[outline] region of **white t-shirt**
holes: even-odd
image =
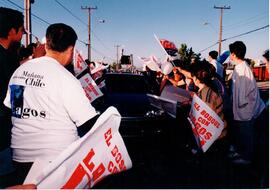
[[[34,59],[27,62],[20,66],[13,74],[10,80],[7,95],[3,103],[12,109],[12,122],[13,124],[11,146],[13,149],[13,160],[20,162],[33,162],[36,158],[41,157],[51,159],[57,155],[73,142],[79,138],[76,127],[81,125],[96,115],[96,111],[91,105],[84,92],[79,81],[61,65],[54,59],[46,56],[40,58]]]

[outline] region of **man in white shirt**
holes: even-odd
[[[18,172],[18,184],[22,183],[35,159],[40,158],[52,160],[71,144],[79,138],[77,130],[77,127],[89,126],[97,114],[87,98],[83,89],[79,81],[67,70],[63,67],[71,63],[73,56],[73,52],[77,36],[75,32],[71,27],[61,23],[51,25],[47,28],[46,35],[46,56],[30,60],[19,67],[13,74],[9,83],[7,95],[4,102],[7,107],[11,108],[12,112],[12,125],[13,123],[11,145],[13,152],[13,160]]]
[[[260,96],[256,81],[253,75],[252,71],[249,66],[244,59],[246,51],[246,45],[241,41],[237,41],[229,45],[230,53],[230,57],[231,61],[235,63],[235,68],[232,75],[232,97],[233,107],[234,125],[232,129],[234,142],[236,146],[237,152],[241,155],[232,162],[238,164],[249,164],[251,161],[254,148],[254,124],[255,120],[262,112],[265,107],[264,103],[260,97]]]
[[[218,53],[217,51],[210,51],[209,53],[208,60],[215,68],[216,70],[216,72],[219,76],[221,80],[222,78],[222,82],[224,80],[223,71],[224,68],[223,68],[222,64],[217,61]]]

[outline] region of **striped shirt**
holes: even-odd
[[[222,96],[213,91],[210,87],[206,86],[203,88],[197,93],[199,98],[207,104],[222,120],[224,123],[224,128],[221,135],[220,134],[220,138],[225,136],[226,135],[226,131],[224,130],[227,126],[227,122],[225,120],[223,112],[223,101]]]

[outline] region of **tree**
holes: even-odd
[[[187,63],[191,63],[192,59],[198,60],[202,59],[200,58],[201,54],[199,54],[201,53],[197,54],[192,50],[192,47],[190,48],[189,49],[185,43],[183,44],[181,44],[179,49],[178,52],[180,56],[180,59],[185,62]]]

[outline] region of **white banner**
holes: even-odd
[[[101,63],[97,62],[95,62],[95,68],[92,69],[91,72],[92,75],[96,73],[97,72],[107,69],[109,66],[109,64],[103,65],[102,61]]]
[[[100,116],[91,130],[84,136],[70,145],[67,149],[62,152],[55,160],[42,170],[39,174],[35,173],[35,175],[31,174],[32,167],[28,175],[32,176],[36,176],[35,179],[25,181],[25,183],[32,183],[36,184],[38,189],[79,189],[90,188],[92,187],[106,176],[126,170],[132,167],[132,163],[129,156],[121,136],[118,130],[120,125],[121,117],[118,111],[114,107],[110,107]]]
[[[75,76],[79,75],[81,72],[87,68],[87,65],[83,58],[83,57],[79,52],[78,50],[75,50],[74,55],[74,63],[73,61],[74,66],[74,70]]]
[[[83,88],[86,94],[86,95],[90,101],[91,102],[92,102],[99,97],[103,95],[103,94],[100,90],[100,89],[92,78],[88,72],[87,74],[86,74],[79,79],[79,81],[80,81]]]
[[[220,135],[224,127],[224,123],[218,115],[204,102],[196,95],[193,96],[193,100],[192,102],[188,120],[190,121],[195,137],[198,141],[197,140],[198,145],[202,148],[203,152],[206,152],[213,143]]]
[[[167,75],[171,73],[173,69],[173,65],[169,62],[164,62],[163,64],[162,62],[161,68],[161,72],[165,75]]]
[[[149,58],[141,57],[138,56],[138,59],[142,61],[145,67],[146,65],[150,70],[155,71],[161,71],[160,66],[159,66],[157,58],[153,55],[152,54]]]

